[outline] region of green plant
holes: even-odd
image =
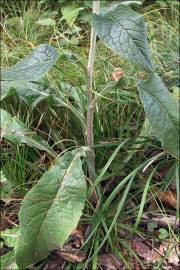
[[[93,62],[95,55],[96,34],[92,29],[92,35],[91,52],[89,57],[90,65],[90,69],[88,69],[88,88],[87,92],[89,97],[87,109],[88,118],[86,125],[82,114],[83,102],[78,104],[78,108],[71,107],[72,112],[79,118],[84,132],[89,126],[89,131],[87,131],[87,145],[92,149],[82,148],[66,153],[56,159],[53,166],[42,177],[26,196],[23,202],[19,216],[20,220],[20,230],[21,234],[15,250],[16,258],[19,267],[26,267],[41,260],[46,257],[51,250],[61,247],[71,231],[76,225],[80,217],[85,200],[85,178],[82,168],[82,162],[81,157],[85,157],[85,152],[91,152],[93,155],[87,155],[87,159],[89,166],[89,177],[94,181],[93,186],[88,193],[88,198],[91,196],[92,190],[96,188],[101,181],[115,155],[128,141],[123,141],[113,154],[112,157],[103,169],[97,178],[95,177],[97,173],[95,164],[93,134],[93,117],[95,104],[98,102],[99,97],[105,95],[116,83],[110,84],[101,91],[99,96],[95,96],[92,87],[92,76]],[[93,15],[93,26],[100,38],[114,51],[133,63],[139,65],[140,69],[145,71],[148,78],[144,80],[137,81],[138,89],[146,114],[148,121],[153,133],[158,139],[162,141],[164,148],[175,157],[179,158],[178,133],[178,106],[156,73],[147,44],[143,21],[142,17],[125,6],[119,5],[107,10],[102,10],[100,15]],[[2,72],[3,87],[4,99],[8,95],[14,95],[14,91],[26,102],[31,105],[36,106],[38,101],[42,100],[41,97],[53,100],[53,102],[62,105],[64,101],[55,95],[44,92],[43,84],[39,81],[56,61],[57,56],[54,50],[50,47],[46,45],[40,45],[30,56],[15,66]],[[93,255],[94,257],[98,251],[109,238],[112,229],[116,222],[131,186],[135,175],[139,169],[145,165],[143,164],[125,178],[116,188],[108,199],[104,202],[102,213],[99,217],[95,227],[92,231],[98,229],[99,224],[103,222],[106,233],[105,238]],[[14,143],[23,144],[25,143],[44,151],[56,158],[56,155],[50,146],[49,146],[15,118],[11,118],[7,112],[2,111],[3,119],[5,128],[4,137]],[[103,216],[117,194],[123,188],[125,183],[128,183],[121,199],[114,217],[108,229],[107,229]],[[136,226],[142,213],[143,204],[142,202]],[[150,179],[149,178],[147,187],[143,195],[143,201],[145,199]],[[79,100],[78,92],[73,98]],[[38,239],[38,245],[34,244]],[[153,160],[146,162],[146,165]],[[89,238],[94,234],[90,233]],[[99,215],[95,215],[94,219]]]
[[[17,226],[18,227],[14,227],[11,229],[6,229],[5,231],[1,232],[1,235],[0,240],[2,244],[2,246],[5,246],[9,248],[14,248],[15,245],[18,237],[19,235],[19,227]],[[13,250],[9,252],[1,258],[1,262],[0,269],[15,269],[19,269],[15,261],[14,250]]]

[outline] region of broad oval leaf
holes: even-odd
[[[93,21],[93,26],[98,35],[112,51],[116,52],[129,61],[138,65],[142,69],[147,71],[154,72],[155,69],[151,59],[151,55],[148,45],[143,17],[126,6],[119,4],[118,5],[114,5],[109,9],[103,9],[99,15],[93,14],[92,23]]]
[[[31,130],[22,122],[17,118],[15,116],[13,117],[8,113],[5,110],[1,109],[1,137],[5,138],[13,143],[20,145],[21,144],[26,144],[30,146],[34,147],[40,150],[46,151],[48,153],[52,156],[54,157],[58,156],[56,154],[48,144],[39,136],[34,132]]]
[[[36,81],[40,80],[50,69],[52,66],[56,61],[58,57],[56,50],[52,47],[48,45],[44,44],[40,44],[42,45],[37,46],[31,54],[23,59],[15,65],[9,68],[3,68],[1,71],[1,80],[11,81],[12,80],[19,80]]]
[[[161,141],[164,148],[171,154],[175,157],[179,159],[180,153],[179,154],[180,148],[179,142],[180,142],[179,136],[180,132],[179,121],[179,107],[177,103],[163,83],[160,77],[156,74],[152,74],[147,81],[141,81],[138,85],[138,89],[143,106],[150,125],[152,129],[153,134]]]
[[[25,268],[47,257],[50,251],[61,248],[68,237],[72,230],[77,224],[82,213],[82,210],[84,206],[86,194],[86,190],[85,177],[83,171],[80,157],[83,153],[80,151],[73,151],[65,154],[61,157],[57,159],[55,163],[48,172],[46,172],[36,185],[32,188],[23,201],[19,215],[20,225],[20,238],[17,244],[16,251],[16,262],[20,268]]]

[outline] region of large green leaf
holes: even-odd
[[[109,9],[103,9],[100,15],[93,14],[93,26],[98,35],[105,43],[109,48],[131,62],[137,64],[141,69],[146,70],[152,72],[154,71],[154,66],[151,60],[151,54],[148,48],[147,37],[146,38],[145,27],[143,17],[126,6],[119,4],[118,5],[114,5]]]
[[[31,54],[23,59],[15,65],[9,68],[3,68],[1,71],[1,80],[10,81],[18,80],[29,81],[37,81],[41,79],[50,69],[52,66],[56,61],[58,57],[56,50],[54,48],[50,46],[45,44],[40,44],[42,45],[37,46]]]
[[[26,144],[28,145],[47,152],[51,155],[55,157],[56,155],[55,153],[49,145],[39,136],[34,132],[33,132],[22,122],[17,118],[12,116],[8,113],[5,110],[1,109],[1,137],[3,137],[12,142],[19,145],[22,144]]]
[[[1,82],[1,100],[2,100],[8,96],[13,95],[15,94],[13,93],[17,93],[20,98],[26,103],[33,106],[34,108],[37,104],[37,103],[46,98],[49,96],[49,90],[45,87],[42,85],[35,83],[27,81],[19,80],[20,81],[16,80],[17,81],[5,81]]]
[[[147,81],[141,81],[138,85],[138,89],[142,103],[144,107],[149,123],[152,129],[153,134],[161,141],[164,148],[170,153],[177,158],[179,158],[180,145],[179,144],[180,140],[179,139],[180,130],[179,125],[179,107],[177,103],[163,83],[160,77],[156,74],[152,74]]]
[[[61,157],[57,159],[55,163],[48,172],[46,172],[36,185],[32,188],[23,201],[19,215],[20,225],[20,238],[17,244],[16,251],[16,262],[20,268],[25,268],[45,258],[50,251],[61,248],[72,230],[77,224],[82,213],[82,210],[84,206],[86,194],[86,190],[85,177],[82,168],[81,160],[80,158],[84,151],[73,151],[65,154]]]

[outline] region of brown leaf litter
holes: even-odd
[[[161,260],[165,257],[166,257],[165,261],[163,263],[163,267],[165,266],[169,266],[174,267],[170,269],[175,269],[180,266],[180,261],[179,254],[180,256],[179,250],[179,246],[176,244],[172,243],[168,241],[163,241],[158,248],[153,245],[153,244],[146,242],[140,238],[136,237],[131,241],[127,241],[127,242],[136,253],[137,255],[141,257],[148,263],[153,264],[160,261]],[[166,253],[168,253],[168,256],[166,256]]]

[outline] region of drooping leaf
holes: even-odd
[[[75,151],[69,152],[57,159],[55,163],[48,172],[45,173],[39,181],[30,191],[26,196],[23,201],[19,215],[20,225],[20,238],[17,244],[16,251],[16,262],[20,268],[25,268],[45,258],[50,251],[61,248],[72,230],[77,224],[82,213],[82,210],[84,206],[86,194],[85,176],[82,170],[82,166],[80,156],[85,153],[81,151]]]
[[[5,98],[9,96],[12,96],[16,94],[17,92],[14,86],[12,86],[11,81],[1,81],[1,94],[0,99],[1,101]]]
[[[49,91],[47,87],[39,83],[34,82],[41,79],[48,71],[51,67],[57,60],[57,54],[54,48],[50,46],[41,44],[37,47],[30,55],[23,59],[13,67],[2,69],[1,78],[3,80],[1,83],[1,101],[8,96],[13,95],[17,93],[22,100],[29,105],[34,107],[39,102],[49,96]]]
[[[103,9],[99,15],[93,14],[92,23],[93,21],[93,26],[98,35],[112,51],[116,52],[129,61],[138,65],[141,69],[149,71],[154,73],[154,66],[151,59],[151,54],[148,48],[148,44],[146,35],[144,22],[143,17],[126,6],[121,4],[114,5],[109,9]]]
[[[48,97],[49,95],[49,90],[45,87],[42,85],[35,83],[27,81],[25,81],[19,80],[21,81],[15,80],[17,81],[5,81],[1,82],[1,100],[2,100],[8,96],[13,95],[16,93],[17,93],[20,98],[26,103],[31,106],[34,107],[42,100]]]
[[[50,146],[39,136],[34,132],[29,129],[26,125],[17,118],[15,116],[13,117],[8,113],[5,110],[1,109],[1,129],[2,127],[1,133],[1,137],[5,138],[13,143],[20,145],[21,144],[26,144],[33,147],[37,148],[37,149],[45,151],[51,155],[55,157],[56,157],[56,155]]]
[[[171,154],[175,157],[179,158],[180,145],[179,144],[179,136],[180,132],[179,123],[179,107],[177,103],[163,83],[160,77],[156,74],[152,74],[147,81],[141,81],[138,85],[138,89],[143,106],[150,125],[152,129],[153,134],[161,141],[164,148]]]
[[[80,11],[84,10],[84,7],[76,7],[75,5],[69,4],[71,5],[68,5],[64,7],[61,8],[61,10],[63,17],[62,16],[61,20],[65,20],[68,25],[71,26],[72,26],[78,16]]]
[[[7,68],[3,68],[1,71],[1,80],[10,81],[18,80],[29,81],[37,81],[41,79],[50,69],[52,66],[56,61],[58,57],[56,50],[52,47],[48,45],[44,44],[40,44],[42,45],[37,46],[31,54],[23,59],[15,65],[11,67]]]

